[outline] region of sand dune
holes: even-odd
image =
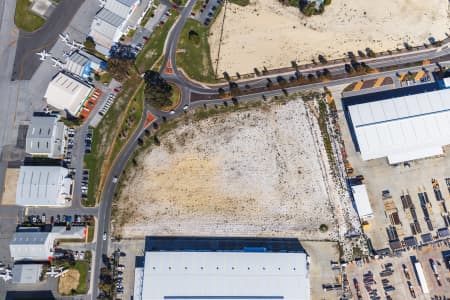
[[[450,24],[449,11],[449,2],[444,0],[376,0],[333,0],[331,5],[327,6],[323,16],[304,17],[296,8],[284,6],[275,0],[251,0],[250,6],[242,7],[232,4],[227,5],[222,44],[220,48],[219,74],[226,70],[230,73],[239,72],[243,74],[252,72],[254,67],[263,67],[272,68],[288,66],[293,59],[301,63],[309,63],[320,54],[324,55],[328,58],[339,58],[349,51],[363,50],[368,47],[377,52],[404,46],[404,42],[414,45],[428,42],[428,38],[443,39],[449,31]],[[210,39],[212,59],[214,63],[218,57],[219,41],[224,9],[212,26]]]

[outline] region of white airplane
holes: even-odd
[[[7,270],[6,273],[2,273],[0,274],[0,278],[4,280],[5,281],[11,280],[12,279],[11,272],[10,270]]]
[[[69,57],[72,53],[69,51],[63,51],[63,57]]]
[[[82,49],[84,48],[84,44],[80,42],[78,42],[74,40],[73,39],[72,44],[75,45],[78,49]]]
[[[57,59],[58,58],[52,57],[51,59],[53,63],[52,66],[53,67],[57,68],[61,68],[62,69],[64,65],[64,63]]]
[[[70,47],[70,51],[77,49],[79,48],[74,44],[74,41],[71,42],[73,43],[67,42],[66,41],[66,46]]]
[[[51,53],[48,52],[44,49],[40,52],[39,52],[35,54],[40,56],[40,60],[42,61],[46,60],[47,57],[51,56]]]
[[[63,270],[63,267],[51,267],[50,271],[47,271],[46,274],[52,277],[58,277],[64,274],[69,270]]]
[[[70,37],[69,33],[63,33],[65,34],[60,33],[59,36],[61,40],[65,43],[68,43],[70,39]]]

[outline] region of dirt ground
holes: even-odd
[[[161,138],[161,145],[137,157],[138,167],[127,171],[125,184],[117,201],[115,234],[125,238],[142,237],[151,234],[208,235],[294,236],[303,239],[326,239],[337,240],[337,228],[331,203],[341,200],[342,193],[329,175],[330,171],[317,122],[301,100],[297,99],[283,105],[277,104],[267,105],[248,111],[241,111],[219,115],[198,122],[188,121]],[[320,224],[326,224],[330,230],[322,234],[319,230]]]
[[[7,168],[6,171],[4,186],[3,187],[2,186],[3,190],[1,202],[2,205],[15,205],[16,203],[16,189],[19,176],[20,170],[19,168]]]
[[[58,283],[58,290],[60,294],[65,295],[71,294],[72,289],[76,289],[78,287],[80,274],[78,270],[70,269],[68,272],[61,276]]]
[[[429,42],[430,36],[438,40],[446,37],[450,24],[448,1],[438,0],[399,0],[395,1],[387,0],[370,1],[352,0],[333,0],[322,15],[306,17],[296,8],[284,6],[278,0],[252,0],[245,8],[228,2],[226,11],[222,10],[212,26],[209,40],[211,57],[214,65],[219,56],[218,75],[225,71],[231,74],[238,72],[242,74],[252,73],[255,66],[261,70],[263,66],[270,68],[290,66],[293,59],[301,63],[310,63],[313,58],[317,61],[319,53],[329,59],[343,57],[349,50],[357,54],[358,49],[363,51],[368,47],[377,52],[403,48],[406,41],[409,45],[421,45]],[[222,43],[220,41],[224,12],[226,16],[223,28]]]

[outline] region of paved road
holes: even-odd
[[[11,80],[30,80],[41,63],[38,56],[34,53],[45,49],[50,50],[56,42],[61,31],[67,28],[73,17],[85,0],[63,0],[57,5],[55,9],[47,20],[43,27],[36,31],[31,33],[21,31],[19,37],[13,71],[11,76]]]

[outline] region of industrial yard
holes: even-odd
[[[448,233],[449,218],[447,208],[450,204],[449,178],[450,174],[449,165],[450,159],[448,155],[429,158],[393,165],[389,165],[386,158],[375,159],[364,161],[359,153],[355,152],[355,148],[343,113],[340,114],[339,119],[342,135],[346,148],[347,159],[352,168],[354,173],[363,175],[371,205],[374,213],[372,217],[368,219],[364,229],[375,250],[389,248],[394,251],[401,250],[406,247],[413,247],[417,245],[430,242],[436,238],[446,238]],[[338,111],[340,108],[340,101],[338,101]]]
[[[161,145],[141,154],[137,159],[137,166],[126,172],[126,178],[116,205],[114,232],[116,236],[131,237],[142,237],[148,234],[167,234],[281,236],[293,236],[303,239],[326,240],[338,240],[334,206],[339,202],[346,208],[339,207],[337,211],[352,210],[346,194],[341,189],[330,174],[330,170],[317,121],[301,99],[296,99],[280,105],[279,103],[263,104],[258,108],[222,114],[197,122],[188,117],[183,124],[161,138]],[[344,224],[340,224],[342,230],[351,230]],[[326,225],[324,230],[319,230],[322,224]],[[348,212],[339,217],[347,218]]]
[[[441,243],[433,246],[427,246],[418,251],[412,250],[404,252],[399,256],[379,258],[356,262],[351,263],[347,265],[346,271],[349,287],[354,300],[361,296],[361,299],[370,299],[370,296],[375,295],[381,296],[381,299],[386,299],[388,295],[394,299],[429,299],[436,296],[448,296],[448,291],[450,287],[450,270],[444,260],[444,253],[448,252],[448,243]],[[420,265],[423,277],[420,279],[415,267],[417,261]],[[439,284],[436,276],[439,276]]]

